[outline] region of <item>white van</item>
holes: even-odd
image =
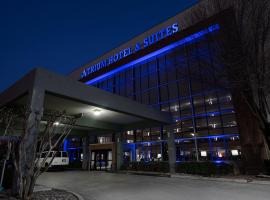
[[[53,156],[55,153],[55,156],[50,166],[51,167],[58,167],[62,168],[68,165],[69,165],[69,161],[68,152],[64,151],[52,151],[48,157],[43,167],[47,167],[50,163]],[[41,157],[38,164],[41,165],[41,164],[46,156],[48,152],[43,152],[41,155]]]

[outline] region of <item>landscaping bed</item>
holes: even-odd
[[[193,174],[205,176],[217,176],[224,175],[233,174],[233,166],[230,164],[226,163],[204,162],[185,162],[181,163],[177,163],[176,166],[176,173]]]
[[[176,173],[193,174],[205,176],[217,176],[224,175],[233,174],[233,166],[230,164],[222,162],[223,163],[207,162],[178,162],[180,163],[176,163],[176,167],[175,169]],[[151,172],[168,173],[169,171],[169,163],[167,162],[130,162],[122,165],[121,170],[140,172]]]

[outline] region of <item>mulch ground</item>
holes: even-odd
[[[35,192],[33,196],[33,200],[78,200],[78,198],[73,194],[63,190],[59,190],[54,189],[47,191],[43,191]]]
[[[33,195],[33,196],[32,200],[79,200],[75,195],[69,192],[63,190],[51,189],[53,190],[43,191],[35,192]],[[0,200],[4,199],[7,200],[15,200],[17,199],[8,196],[4,194],[0,194]]]

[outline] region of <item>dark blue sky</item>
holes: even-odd
[[[35,67],[43,67],[62,74],[67,74],[76,68],[137,35],[183,10],[193,5],[198,0],[169,0],[163,1],[145,0],[127,1],[121,0],[107,1],[101,0],[97,1],[89,0],[8,0],[0,2],[0,91],[2,91],[12,84],[18,79]]]

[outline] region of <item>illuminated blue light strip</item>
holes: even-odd
[[[225,134],[221,135],[214,135],[208,136],[196,137],[196,139],[209,139],[222,138],[235,137],[239,137],[239,134]],[[179,141],[191,140],[195,140],[195,137],[191,137],[193,138],[179,138],[174,140],[178,142],[181,142]]]
[[[173,118],[176,120],[180,120],[178,121],[189,119],[195,117],[201,117],[212,116],[216,116],[229,113],[233,113],[235,112],[234,109],[223,109],[225,110],[221,110],[219,113],[219,111],[209,112],[201,114],[200,114],[189,116],[177,118]]]
[[[124,143],[127,144],[152,144],[150,145],[154,144],[158,144],[163,142],[167,142],[167,140],[158,140],[156,141],[145,141],[141,142],[129,143]]]
[[[181,102],[181,100],[190,99],[190,96],[188,96],[183,96],[178,98],[172,99],[158,103],[154,104],[150,104],[150,106],[157,106],[169,103],[172,103],[180,100]],[[192,94],[191,96],[194,97],[195,97],[203,95],[207,95],[214,92],[225,91],[225,90],[218,89],[214,89],[212,90],[206,91],[198,93]]]
[[[217,164],[220,164],[226,162],[223,160],[214,160],[213,162]]]
[[[239,137],[239,134],[225,134],[221,135],[214,135],[208,136],[196,137],[196,139],[209,139],[222,138],[235,137]],[[167,140],[159,140],[157,141],[145,141],[141,142],[129,143],[124,143],[127,144],[149,144],[153,145],[151,144],[156,144],[164,142],[167,142]],[[195,140],[195,137],[192,137],[188,138],[179,138],[175,139],[175,142],[177,142],[189,140]]]
[[[163,53],[176,47],[184,44],[189,42],[193,40],[201,37],[207,34],[220,29],[220,26],[217,24],[210,26],[209,27],[191,35],[180,40],[176,42],[166,46],[160,49],[142,57],[138,59],[119,67],[111,71],[93,79],[86,82],[87,85],[90,85],[95,83],[96,82],[101,80],[118,72],[133,66],[152,57],[156,56]]]
[[[69,147],[68,150],[73,150],[82,149],[82,147]]]
[[[221,164],[226,163],[226,160],[207,160],[207,162],[212,162],[216,164]],[[180,160],[176,160],[176,163],[182,163],[191,162],[189,161],[194,162],[196,161],[194,160],[186,161]]]

